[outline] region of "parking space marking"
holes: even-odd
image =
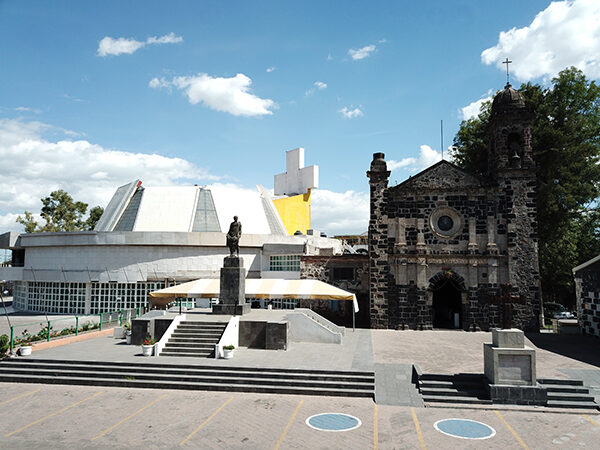
[[[511,433],[516,439],[519,443],[524,449],[529,450],[528,446],[525,443],[509,424],[506,421],[503,417],[499,412],[500,411],[494,410],[495,413],[505,425]]]
[[[373,418],[374,424],[373,445],[374,450],[378,450],[378,408],[377,404],[374,404],[374,420]]]
[[[593,424],[599,427],[600,427],[600,423],[597,422],[586,415],[583,415],[584,419],[585,418]]]
[[[88,397],[73,404],[63,408],[39,419],[31,423],[11,432],[12,433],[5,434],[5,437],[9,437],[32,426],[42,422],[48,419],[68,410],[91,399],[96,397],[102,394],[102,390]]]
[[[232,397],[231,397],[227,400],[216,410],[203,422],[191,433],[183,440],[180,442],[179,446],[182,446],[192,437],[211,420],[234,398]]]
[[[426,450],[426,446],[424,440],[421,430],[420,426],[414,407],[411,407],[411,412],[414,423],[417,433],[420,444],[422,450]]]
[[[292,416],[289,421],[278,440],[274,448],[274,450],[278,450],[294,420],[297,415],[300,408],[304,400],[302,399],[301,399],[298,404]]]
[[[0,406],[11,402],[17,400],[21,399],[34,394],[40,391],[42,389],[40,388],[33,391],[19,395],[10,399],[0,402]]]
[[[163,394],[163,395],[159,397],[143,407],[131,414],[114,425],[106,429],[97,435],[90,439],[93,441],[103,436],[116,428],[122,424],[135,416],[146,409],[153,405],[167,396],[167,394]]]

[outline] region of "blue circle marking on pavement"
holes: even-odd
[[[487,439],[493,437],[496,433],[495,429],[484,423],[466,419],[451,418],[438,421],[434,423],[434,428],[444,434],[454,437],[464,439]]]
[[[350,415],[339,413],[322,413],[320,414],[314,415],[306,419],[306,424],[310,427],[322,431],[347,431],[355,429],[361,425],[361,421],[356,417]]]

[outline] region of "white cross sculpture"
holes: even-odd
[[[314,165],[308,167],[304,167],[304,148],[297,148],[286,152],[286,172],[274,176],[274,194],[278,196],[283,195],[291,196],[296,195],[305,194],[309,189],[318,188],[318,166]]]

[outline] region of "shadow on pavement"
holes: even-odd
[[[555,353],[598,367],[600,367],[600,351],[598,351],[600,340],[596,337],[585,335],[572,335],[544,333],[530,333],[528,332],[524,335],[537,347]]]

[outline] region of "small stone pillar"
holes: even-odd
[[[250,312],[251,306],[245,302],[245,285],[246,271],[243,266],[243,259],[235,256],[228,256],[224,258],[224,265],[221,269],[220,278],[220,291],[219,304],[213,306],[212,310],[213,314],[242,315]]]
[[[484,343],[484,372],[490,383],[494,384],[517,385],[536,385],[535,350],[524,345],[524,332],[518,329],[492,329],[493,344]]]
[[[490,384],[489,389],[491,400],[496,403],[535,405],[545,405],[547,400],[546,390],[537,384],[535,350],[524,345],[524,332],[518,329],[492,329],[492,336],[493,340],[492,344],[484,343],[484,372]]]

